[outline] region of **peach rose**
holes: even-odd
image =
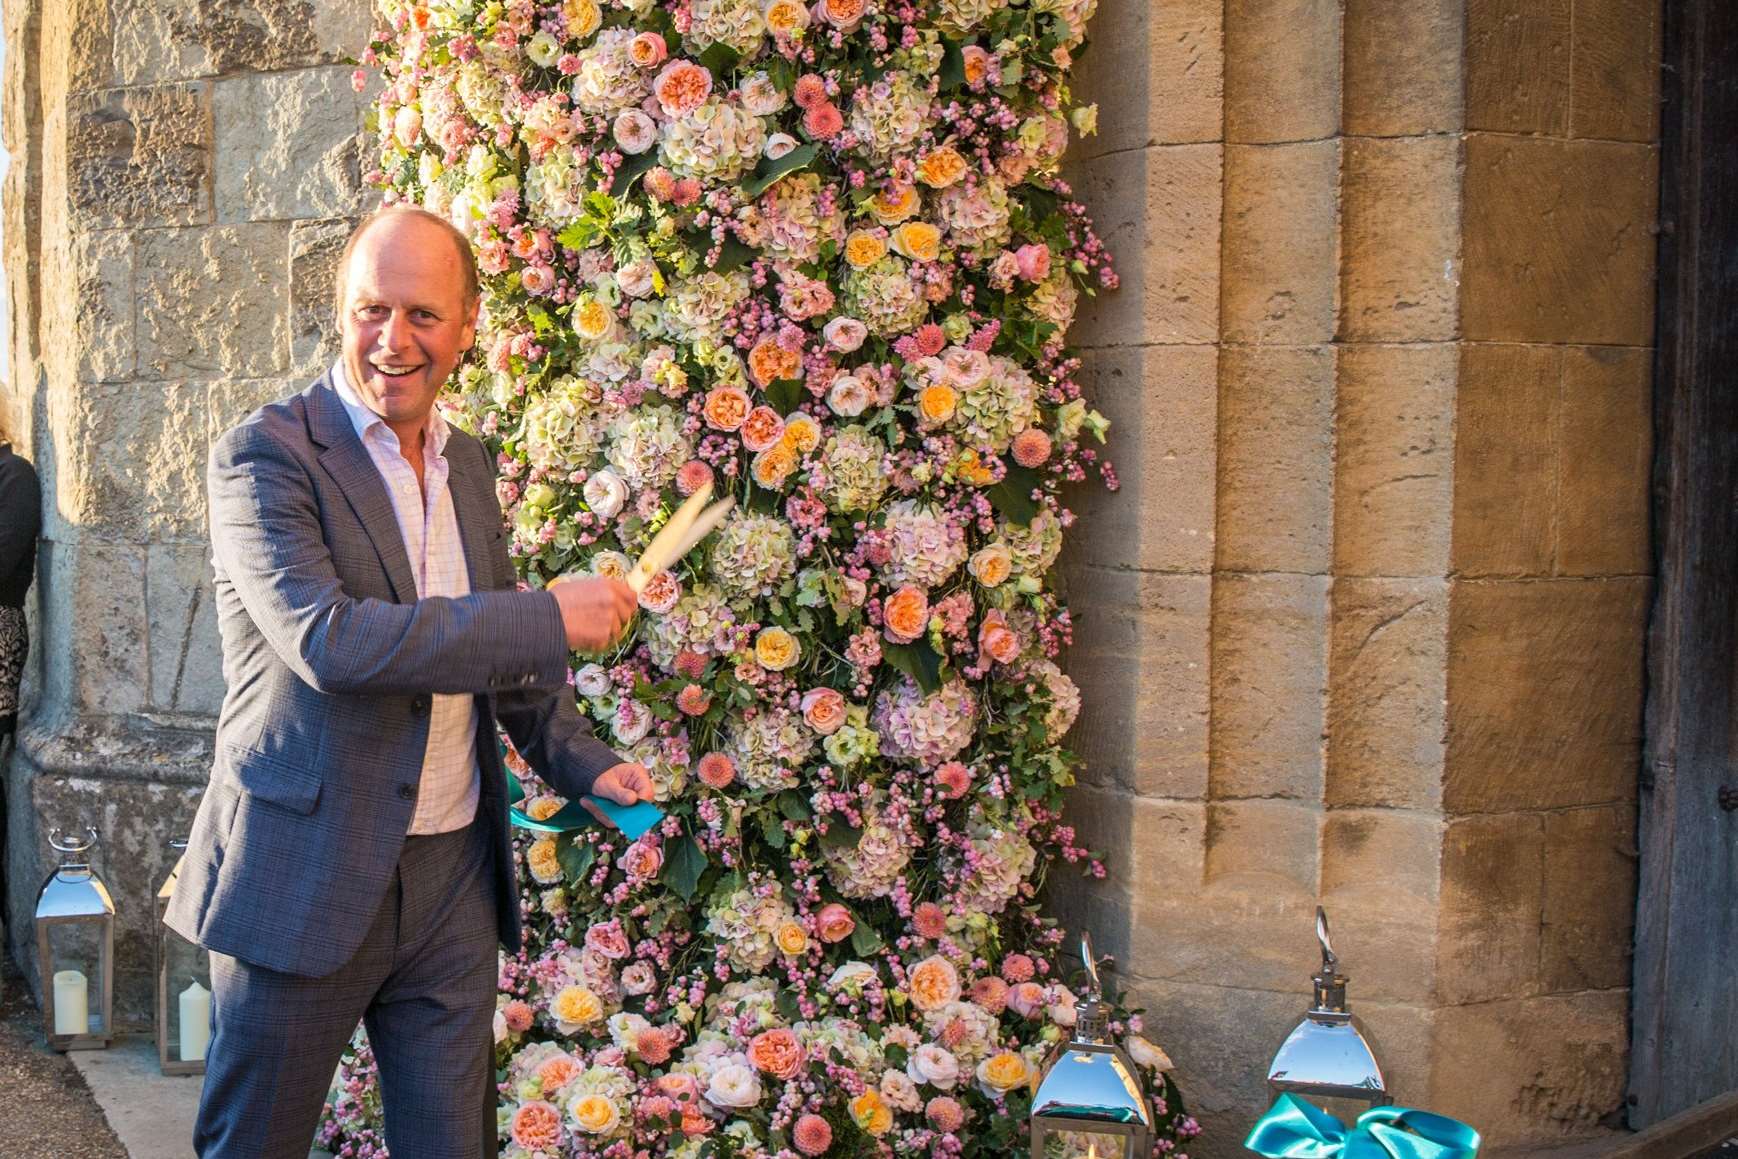
[[[708,425],[717,430],[731,432],[740,428],[752,408],[751,400],[744,390],[731,386],[718,386],[708,392],[704,403],[703,414]]]
[[[797,466],[799,461],[797,451],[782,441],[755,455],[751,461],[750,474],[757,484],[770,490],[778,490]]]
[[[965,175],[968,167],[964,157],[951,146],[944,145],[925,154],[918,164],[918,179],[932,188],[944,188],[955,183]]]
[[[840,903],[829,903],[816,914],[817,931],[822,941],[832,944],[840,942],[850,936],[855,928],[856,923],[848,909]]]
[[[902,182],[890,182],[882,187],[869,203],[871,214],[884,225],[894,225],[915,215],[920,205],[920,197],[915,185]]]
[[[536,1073],[541,1089],[546,1095],[560,1090],[582,1070],[571,1056],[563,1054],[549,1059],[539,1066]]]
[[[867,12],[867,0],[819,0],[818,6],[820,18],[829,24],[844,31],[851,31],[861,22]]]
[[[886,600],[883,606],[883,618],[888,635],[898,642],[909,643],[923,636],[927,629],[929,614],[929,605],[924,590],[914,585],[905,585]]]
[[[597,1021],[602,1017],[603,1009],[601,1001],[595,993],[586,987],[578,985],[568,985],[558,992],[552,1005],[552,1014],[561,1022],[583,1026]]]
[[[967,571],[986,588],[995,588],[1008,579],[1012,569],[1012,555],[1007,546],[999,542],[993,542],[974,553],[968,561]]]
[[[789,448],[798,455],[806,454],[814,450],[819,444],[821,433],[818,423],[808,415],[800,413],[794,413],[785,417],[785,427],[780,439],[780,444]]]
[[[788,350],[774,341],[764,338],[750,350],[747,361],[750,375],[756,384],[763,387],[774,381],[796,377],[801,368],[801,352]]]
[[[936,261],[939,255],[941,233],[938,228],[928,223],[917,221],[908,221],[894,229],[891,241],[892,248],[903,256],[918,261]]]
[[[801,709],[806,723],[820,735],[831,735],[845,722],[847,704],[843,695],[834,688],[814,688],[805,693],[801,702]]]
[[[768,406],[762,405],[754,408],[745,419],[739,433],[746,450],[757,453],[767,450],[778,443],[784,432],[784,421],[777,411]]]
[[[983,82],[988,76],[992,68],[993,58],[987,50],[978,45],[968,44],[963,47],[962,51],[965,79],[968,85],[975,87]]]
[[[653,81],[653,90],[666,115],[674,118],[688,115],[704,104],[712,89],[712,75],[703,66],[684,59],[677,59],[666,64]]]
[[[1031,1069],[1024,1057],[1014,1051],[1002,1051],[982,1061],[977,1070],[977,1077],[983,1085],[998,1093],[1006,1093],[1026,1084],[1031,1076]]]
[[[639,605],[649,612],[662,615],[669,612],[675,607],[682,594],[681,584],[673,572],[666,569],[655,574],[646,584],[639,596]]]
[[[908,974],[906,988],[913,1004],[918,1010],[928,1013],[958,999],[961,993],[961,982],[957,971],[951,962],[939,956],[932,956],[917,964]]]
[[[649,31],[637,34],[629,44],[629,56],[633,63],[639,68],[653,68],[663,63],[668,53],[667,45],[663,37],[658,33]]]
[[[804,1061],[804,1051],[793,1030],[781,1027],[763,1031],[750,1040],[747,1053],[750,1062],[759,1070],[787,1082],[801,1072]]]
[[[573,328],[580,337],[589,340],[598,340],[608,333],[614,321],[614,316],[609,308],[595,298],[587,298],[574,307],[572,315]]]
[[[763,18],[769,31],[775,36],[787,38],[808,26],[810,17],[808,9],[796,0],[771,0],[764,9]]]
[[[985,617],[980,627],[978,639],[980,654],[987,655],[996,662],[1002,664],[1012,663],[1019,655],[1022,645],[1019,636],[1007,626],[1004,616],[998,611],[991,611]]]
[[[588,1134],[603,1134],[614,1130],[620,1121],[620,1112],[613,1100],[601,1094],[592,1094],[576,1100],[570,1107],[571,1117],[580,1130]]]
[[[801,646],[793,635],[785,629],[777,626],[770,626],[760,631],[756,638],[754,648],[756,660],[762,667],[772,671],[782,671],[792,666],[801,658]]]
[[[808,948],[808,935],[801,923],[793,920],[787,920],[780,925],[775,933],[774,941],[780,952],[788,956],[795,956],[803,953]]]
[[[887,244],[875,233],[865,230],[858,230],[851,233],[846,240],[844,253],[847,263],[856,269],[863,269],[873,265],[887,253]]]
[[[944,383],[935,383],[924,388],[917,396],[917,408],[919,419],[924,426],[931,427],[944,424],[953,418],[957,408],[958,394],[952,387]]]
[[[543,1150],[552,1151],[558,1146],[561,1135],[561,1114],[551,1103],[539,1100],[521,1105],[513,1114],[510,1130],[511,1137],[517,1145],[529,1151]]]

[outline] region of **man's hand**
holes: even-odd
[[[590,576],[560,580],[550,584],[548,589],[559,603],[569,649],[577,651],[596,651],[613,643],[633,617],[637,608],[637,596],[625,582],[608,577]]]
[[[624,762],[611,767],[599,775],[592,787],[590,796],[603,798],[619,805],[632,805],[638,802],[651,800],[655,791],[647,771],[641,764]],[[607,827],[617,827],[587,798],[581,798],[581,804],[601,823]]]

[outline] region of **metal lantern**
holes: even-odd
[[[93,870],[86,854],[100,842],[96,829],[86,827],[84,836],[63,838],[60,828],[50,831],[49,844],[60,856],[60,863],[40,889],[35,916],[45,1033],[49,1045],[59,1051],[107,1047],[113,1035],[112,1005],[115,908],[107,888]]]
[[[1339,960],[1332,948],[1325,909],[1316,907],[1316,931],[1322,955],[1322,971],[1313,977],[1314,999],[1311,1007],[1282,1045],[1271,1063],[1267,1084],[1273,1096],[1289,1092],[1309,1099],[1349,1122],[1368,1107],[1389,1101],[1385,1082],[1371,1046],[1350,1013],[1346,998],[1347,977],[1338,972]],[[1351,1103],[1353,1107],[1334,1106],[1333,1102]],[[1351,1109],[1350,1116],[1338,1112]]]
[[[1092,987],[1078,1010],[1073,1040],[1059,1047],[1049,1059],[1031,1106],[1031,1159],[1146,1159],[1153,1146],[1153,1114],[1134,1064],[1126,1053],[1106,1039],[1107,1018],[1102,1010],[1103,990],[1089,935],[1082,934],[1081,953]]]
[[[176,934],[164,921],[183,864],[180,857],[156,895],[156,979],[155,1024],[161,1074],[168,1075],[199,1075],[205,1072],[205,1059],[210,1037],[211,989],[209,952]],[[169,842],[173,849],[185,850],[187,842],[178,840]]]

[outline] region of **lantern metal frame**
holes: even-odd
[[[206,1060],[186,1061],[171,1056],[169,1031],[170,1001],[180,997],[169,993],[169,953],[172,940],[191,945],[165,923],[166,913],[181,871],[183,853],[156,894],[156,924],[154,941],[156,985],[155,1034],[159,1058],[160,1073],[166,1076],[204,1075],[206,1068]],[[187,840],[170,840],[170,847],[179,851],[187,849]],[[179,1028],[176,1045],[180,1045],[186,1029]],[[204,980],[209,991],[209,972]]]
[[[113,997],[115,908],[110,892],[87,860],[67,860],[84,855],[101,842],[96,828],[85,826],[85,837],[63,839],[60,827],[50,831],[48,844],[63,858],[42,885],[34,914],[45,1039],[51,1048],[60,1051],[107,1048],[114,1036]],[[55,929],[74,926],[95,927],[98,939],[98,962],[93,964],[101,974],[101,1030],[93,1032],[87,1028],[84,1033],[66,1034],[55,1033],[54,954],[51,938]]]
[[[1049,1140],[1057,1134],[1083,1133],[1118,1141],[1120,1152],[1100,1159],[1147,1159],[1154,1142],[1154,1114],[1134,1062],[1121,1048],[1106,1040],[1107,1018],[1102,1010],[1103,988],[1089,933],[1081,937],[1081,956],[1089,978],[1090,989],[1078,1012],[1072,1039],[1052,1052],[1034,1095],[1029,1116],[1032,1159],[1044,1159]]]
[[[1389,1101],[1389,1092],[1370,1040],[1350,1012],[1346,996],[1348,977],[1339,972],[1339,958],[1332,948],[1326,911],[1319,904],[1316,911],[1316,933],[1322,956],[1321,971],[1312,977],[1314,993],[1311,1007],[1282,1044],[1270,1064],[1266,1085],[1273,1096],[1287,1093],[1314,1098],[1346,1099],[1373,1106]]]

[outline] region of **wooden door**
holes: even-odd
[[[1663,72],[1662,213],[1654,514],[1658,590],[1650,630],[1646,752],[1640,806],[1641,875],[1637,918],[1630,1118],[1638,1129],[1738,1087],[1738,638],[1738,4],[1728,0],[1666,0]]]

